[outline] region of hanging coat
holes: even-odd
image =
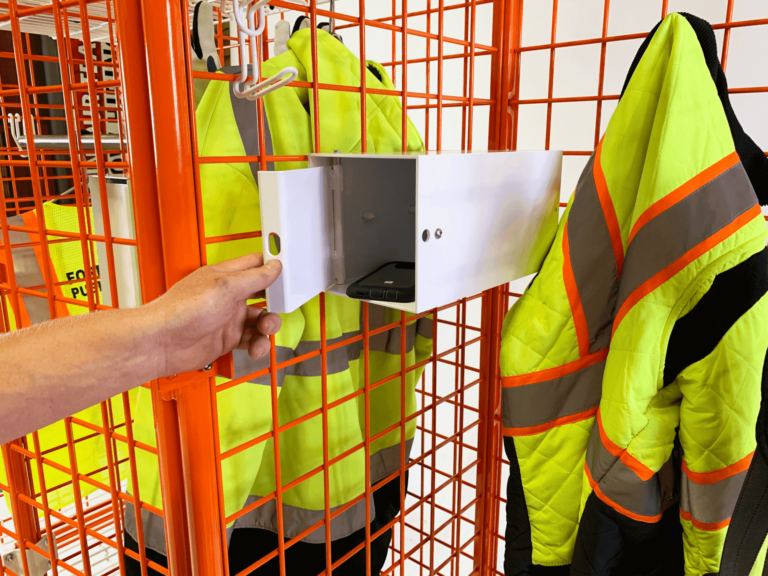
[[[501,356],[505,449],[511,463],[508,489],[505,575],[532,574],[620,575],[662,573],[694,575],[717,574],[732,512],[756,447],[754,431],[759,409],[760,379],[768,345],[768,269],[765,221],[757,199],[768,200],[764,155],[743,132],[730,106],[711,28],[696,17],[672,13],[648,36],[631,68],[621,99],[567,206],[554,243],[539,275],[515,304],[504,322]]]

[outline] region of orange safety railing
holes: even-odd
[[[231,356],[219,359],[213,367],[149,382],[156,435],[154,445],[136,439],[135,390],[3,446],[0,482],[8,511],[0,505],[0,575],[16,574],[2,558],[18,553],[24,574],[32,574],[29,550],[50,561],[53,575],[127,574],[126,561],[139,563],[141,574],[229,575],[228,526],[248,511],[276,502],[276,548],[239,573],[249,574],[276,560],[279,574],[287,574],[285,553],[317,528],[325,532],[325,574],[335,573],[360,550],[366,555],[366,574],[371,574],[371,542],[389,530],[393,535],[382,574],[502,575],[507,461],[503,455],[500,415],[499,352],[503,317],[523,287],[515,285],[493,289],[442,308],[371,328],[369,304],[363,302],[360,334],[330,342],[326,333],[326,297],[319,296],[319,349],[279,362],[273,336],[269,367],[233,379]],[[306,160],[307,156],[266,155],[263,102],[257,101],[259,156],[200,156],[194,94],[195,80],[237,80],[237,75],[192,70],[191,3],[174,0],[7,0],[0,3],[0,173],[4,205],[0,213],[0,324],[5,332],[25,323],[25,301],[43,301],[49,318],[120,306],[115,249],[129,247],[136,260],[143,303],[153,300],[193,270],[206,264],[209,245],[261,237],[260,231],[214,236],[204,229],[201,165],[257,161],[263,171],[270,162]],[[609,47],[642,40],[650,27],[613,33],[610,19],[628,3],[600,0],[582,20],[599,22],[599,35],[558,40],[564,7],[578,0],[392,0],[337,0],[335,6],[310,0],[304,12],[295,1],[273,0],[269,21],[304,14],[310,18],[312,68],[318,70],[317,23],[333,17],[338,31],[356,43],[363,78],[369,53],[384,57],[396,88],[391,90],[320,83],[318,77],[291,85],[311,89],[314,150],[322,144],[320,90],[360,94],[361,152],[367,152],[366,98],[370,94],[396,96],[402,101],[402,150],[407,150],[407,117],[414,118],[428,150],[516,149],[523,136],[545,148],[566,148],[563,202],[620,96],[607,88]],[[269,378],[271,431],[222,450],[219,413],[219,395],[256,378]],[[223,461],[271,440],[275,448],[275,490],[233,515],[225,513]],[[282,422],[278,413],[278,370],[320,357],[322,404],[291,422]],[[280,434],[318,417],[323,435],[322,465],[286,483],[281,477]],[[292,538],[284,534],[283,496],[288,490],[317,476],[323,478],[325,508],[320,521]],[[555,57],[571,48],[599,46],[597,81],[588,93],[557,93]],[[748,0],[722,0],[722,21],[712,21],[720,36],[724,69],[735,30],[768,30],[768,8]],[[360,344],[364,378],[359,391],[329,399],[327,359],[332,351]],[[362,401],[363,441],[333,458],[329,449],[329,412],[346,403]],[[330,506],[329,468],[362,451],[365,463],[365,491],[339,508]],[[365,503],[365,538],[342,556],[332,554],[331,521],[359,502]],[[138,553],[124,544],[127,505],[163,518],[167,567],[147,548],[142,514],[135,514]],[[129,177],[135,237],[113,235],[107,176]],[[370,381],[370,339],[389,331],[400,333],[400,369],[382,380]],[[400,382],[400,420],[379,433],[371,434],[371,392],[390,382]],[[372,485],[369,456],[372,442],[399,428],[401,441],[398,471]],[[434,323],[430,358],[409,367],[406,362],[406,328],[411,321],[430,316]],[[569,149],[561,135],[581,128],[565,125],[557,109],[575,103],[589,104],[588,146]],[[398,483],[400,514],[374,531],[370,504],[375,492],[391,481]],[[162,508],[141,499],[138,460],[156,458],[161,481]],[[42,282],[30,285],[16,278],[13,259],[29,247],[39,256]],[[220,62],[231,61],[239,39],[221,16],[216,2],[216,39]],[[545,96],[528,90],[533,53],[548,55]],[[67,140],[66,149],[37,146],[32,136],[19,146],[17,124],[24,135],[58,135]],[[48,221],[45,204],[53,201],[74,211],[74,225]],[[408,415],[404,401],[408,374],[426,368],[416,387],[416,409]],[[83,264],[71,277],[58,274],[57,262],[67,256]],[[406,426],[415,420],[417,449],[406,459]],[[734,86],[732,94],[768,95],[768,86]],[[659,0],[655,18],[689,7]],[[274,52],[267,32],[257,48],[262,62]],[[520,125],[538,114],[544,106],[543,123]],[[109,135],[124,143],[113,149],[102,142]],[[750,4],[749,16],[739,20],[739,4]],[[58,545],[55,556],[42,545],[45,539]],[[536,25],[535,43],[526,42],[526,32]],[[548,42],[540,42],[541,29],[548,31]],[[103,232],[96,233],[94,221],[102,221]]]

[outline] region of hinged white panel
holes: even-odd
[[[558,151],[540,152],[486,153],[422,155],[418,157],[417,179],[416,272],[416,309],[420,312],[469,296],[535,272],[539,269],[555,235],[557,226],[562,154]]]
[[[334,166],[278,172],[259,172],[259,186],[264,260],[280,259],[283,265],[282,273],[276,282],[266,290],[268,309],[273,312],[287,313],[295,310],[334,283],[333,261],[334,239],[332,180]],[[269,248],[269,236],[273,232],[279,237],[280,252],[276,256],[271,254]]]
[[[395,261],[416,262],[416,301],[411,303],[377,302],[384,306],[419,313],[537,272],[554,238],[557,226],[562,153],[555,151],[537,152],[430,153],[418,155],[309,154],[309,169],[282,172],[259,172],[261,211],[265,259],[279,258],[283,263],[283,276],[266,292],[269,311],[291,312],[323,291],[345,296],[347,287],[383,264]],[[276,256],[269,254],[269,233],[280,236],[281,252]]]

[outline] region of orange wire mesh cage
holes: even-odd
[[[0,4],[0,171],[5,209],[0,210],[0,304],[4,332],[71,315],[150,302],[197,267],[261,248],[257,190],[250,170],[302,166],[311,151],[334,151],[344,133],[354,134],[351,151],[382,151],[373,112],[385,102],[399,103],[389,119],[400,150],[565,149],[563,202],[606,124],[635,49],[660,17],[673,10],[697,11],[697,3],[651,1],[655,13],[643,21],[626,1],[507,0],[271,1],[264,32],[253,49],[260,64],[279,57],[277,22],[306,16],[309,30],[288,47],[305,72],[284,89],[296,91],[305,143],[282,155],[269,143],[280,139],[264,100],[252,102],[251,148],[241,144],[235,121],[217,108],[216,89],[240,80],[240,41],[228,5],[213,4],[211,36],[218,65],[210,67],[199,41],[203,16],[196,3],[171,0],[8,0]],[[351,311],[326,294],[284,321],[293,336],[274,336],[268,362],[244,365],[230,355],[200,370],[153,381],[2,447],[0,526],[0,574],[379,574],[502,575],[506,462],[502,450],[498,361],[502,318],[522,287],[500,287],[423,314],[411,315],[363,303]],[[749,54],[743,47],[768,27],[768,8],[750,0],[712,0],[705,13],[720,36],[723,66]],[[768,77],[732,83],[731,93],[758,98],[768,95]],[[334,94],[354,99],[355,123],[339,126]],[[243,192],[236,204],[216,202],[222,182]],[[339,80],[329,70],[340,62],[355,73],[356,83]],[[330,44],[325,29],[335,32],[344,48]],[[231,224],[238,214],[256,215],[252,221]]]

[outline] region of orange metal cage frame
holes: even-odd
[[[135,441],[128,394],[100,405],[101,426],[73,416],[63,421],[67,443],[43,449],[37,432],[1,447],[8,479],[0,487],[9,496],[12,519],[0,525],[0,541],[16,542],[27,574],[27,549],[51,559],[53,575],[125,573],[124,554],[163,574],[228,574],[226,524],[272,499],[277,502],[278,548],[241,573],[245,574],[277,557],[285,575],[285,551],[319,526],[326,532],[326,573],[330,574],[360,549],[367,552],[367,574],[371,574],[370,544],[377,535],[392,529],[391,561],[382,574],[468,574],[499,574],[499,547],[503,539],[503,467],[498,360],[502,318],[518,293],[502,286],[431,312],[436,326],[431,358],[415,366],[405,365],[405,337],[401,337],[401,371],[376,383],[369,380],[369,338],[389,330],[405,331],[407,323],[424,314],[370,330],[367,304],[363,304],[362,334],[330,345],[325,336],[325,298],[320,296],[320,349],[278,364],[273,337],[269,368],[217,386],[214,375],[229,373],[229,358],[220,358],[215,367],[146,383],[152,392],[158,447]],[[0,297],[4,331],[10,328],[9,312],[20,319],[20,297],[45,298],[51,319],[60,315],[63,304],[101,310],[93,242],[105,243],[112,302],[118,304],[114,245],[136,246],[145,303],[206,262],[206,245],[260,236],[260,232],[223,236],[205,236],[199,167],[204,163],[259,162],[306,160],[306,156],[198,157],[193,79],[213,79],[213,73],[191,71],[190,22],[186,3],[170,0],[54,0],[48,5],[25,6],[21,0],[0,1],[0,24],[10,27],[13,51],[0,51],[0,61],[12,60],[17,74],[10,83],[0,74],[0,104],[4,141],[0,149],[0,177],[4,192],[0,223],[6,267],[0,266]],[[565,42],[557,42],[558,0],[553,0],[550,43],[522,47],[523,0],[426,0],[426,8],[409,12],[407,0],[393,0],[390,17],[367,19],[365,0],[357,0],[357,16],[322,9],[312,0],[306,12],[311,21],[312,63],[317,71],[317,20],[335,17],[337,29],[358,30],[361,77],[365,78],[366,30],[374,28],[392,33],[391,73],[399,85],[395,91],[325,84],[318,81],[292,83],[312,90],[315,151],[321,144],[319,89],[360,93],[362,149],[366,153],[366,94],[396,95],[402,102],[403,151],[407,149],[407,111],[424,109],[426,149],[442,149],[444,109],[461,108],[461,149],[472,150],[475,114],[489,113],[488,149],[516,149],[520,114],[531,104],[547,104],[545,147],[550,148],[554,106],[565,102],[596,102],[595,145],[599,141],[603,103],[620,95],[603,93],[608,44],[645,37],[645,33],[608,36],[611,0],[603,0],[602,36]],[[257,377],[270,375],[272,430],[223,453],[219,444],[217,394]],[[247,508],[225,516],[221,462],[269,438],[274,441],[276,490]],[[319,356],[322,364],[322,406],[292,422],[279,424],[277,408],[277,370]],[[323,465],[285,485],[281,483],[279,433],[317,416],[323,421]],[[598,92],[588,96],[554,98],[555,55],[558,49],[589,44],[601,45]],[[400,422],[372,437],[370,430],[369,396],[376,387],[399,378],[404,399],[406,374],[425,365],[432,368],[415,389],[421,405],[410,415],[402,404]],[[324,519],[290,540],[283,533],[282,494],[317,473],[324,475],[325,503]],[[169,568],[148,560],[144,548],[141,514],[137,514],[139,554],[124,548],[122,537],[126,502],[164,517]],[[326,359],[329,351],[362,342],[365,379],[363,389],[329,402]],[[365,441],[343,454],[329,458],[328,414],[334,407],[363,396],[365,409]],[[328,467],[362,449],[366,457],[366,490],[357,499],[332,512],[329,501]],[[109,169],[130,175],[136,226],[136,240],[112,236],[105,178]],[[336,562],[331,558],[331,520],[362,499],[366,505],[366,540]],[[371,442],[397,427],[401,429],[400,470],[371,487],[369,460]],[[532,51],[550,52],[547,98],[520,99],[520,55]],[[25,152],[14,145],[7,120],[20,113],[25,134],[42,134],[54,122],[66,124],[70,150],[37,149],[32,138]],[[400,478],[400,515],[376,533],[371,532],[369,499],[384,483]],[[142,501],[137,482],[136,450],[157,456],[162,480],[163,510]],[[78,245],[84,260],[83,279],[54,279],[49,247],[64,243]],[[20,287],[13,270],[13,251],[30,245],[40,250],[45,284]],[[35,52],[31,36],[21,31],[22,18],[49,16],[56,30],[56,57]],[[47,228],[41,205],[54,199],[75,203],[80,227],[78,233]],[[108,465],[95,470],[79,469],[76,444],[102,437]],[[713,28],[723,29],[722,64],[725,69],[732,28],[768,25],[768,19],[733,21],[734,0],[726,0],[726,14]],[[93,233],[86,175],[97,174],[105,234]],[[456,59],[463,61],[463,95],[445,95],[443,62]],[[492,44],[476,43],[477,7],[487,4],[493,7]],[[92,568],[89,551],[99,545],[117,551],[117,565],[103,572]],[[490,98],[475,97],[477,58],[490,58]],[[48,494],[69,484],[75,493],[74,511],[52,510]],[[405,426],[415,419],[422,450],[405,461]],[[426,65],[426,93],[408,90],[408,66]],[[105,151],[101,142],[110,122],[127,141],[125,150]],[[107,26],[111,59],[91,40],[90,20]],[[221,62],[238,41],[219,20],[216,36]],[[445,14],[455,11],[464,17],[464,38],[445,36]],[[43,535],[76,551],[56,559],[36,544]],[[46,63],[60,67],[60,84],[40,84],[37,68]],[[454,409],[453,432],[437,432],[437,413],[445,407]],[[9,225],[8,218],[35,208],[37,228]],[[416,36],[426,40],[426,57],[409,58],[407,41]],[[79,493],[83,485],[103,491],[107,499],[92,505]],[[71,478],[60,486],[46,486],[44,469],[56,470]],[[449,392],[439,389],[438,364],[454,370]],[[61,287],[82,282],[86,300],[65,297]],[[12,244],[10,232],[25,232],[38,238],[27,245]],[[450,469],[440,468],[437,452],[448,449],[453,455]],[[95,150],[83,151],[82,132],[92,130]],[[260,151],[264,151],[263,103],[258,103]],[[258,48],[261,61],[267,58],[270,40],[265,33]],[[468,309],[480,306],[480,326],[468,321]],[[69,466],[49,457],[56,450],[67,450]],[[768,92],[767,87],[732,88],[731,93]],[[272,0],[275,7],[296,9],[296,2]],[[133,479],[134,494],[123,489],[125,473]],[[565,150],[567,156],[588,156],[592,150]],[[60,180],[72,186],[71,192],[56,193]],[[406,489],[407,470],[420,473]],[[408,24],[426,15],[424,29]],[[669,0],[662,0],[659,16],[667,15]],[[440,326],[453,334],[446,346]],[[116,406],[126,415],[122,422],[113,414]],[[108,484],[94,477],[107,472]],[[236,76],[217,75],[215,79],[235,80]],[[448,44],[459,53],[444,54]],[[14,573],[0,565],[0,575]],[[128,452],[120,459],[118,445]]]

